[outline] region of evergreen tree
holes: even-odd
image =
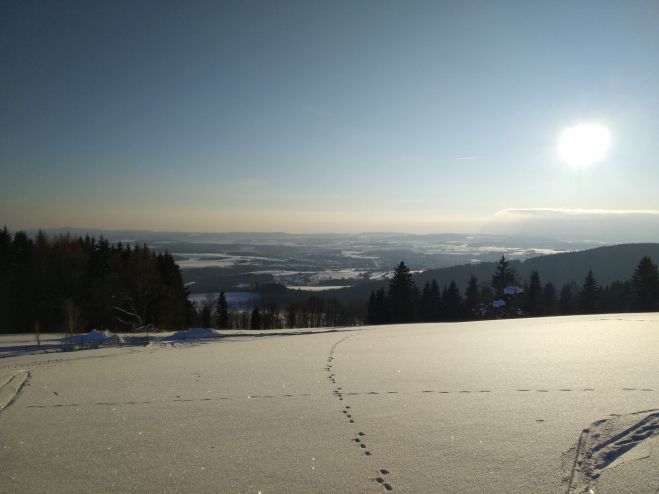
[[[491,283],[496,295],[501,296],[506,287],[513,285],[515,278],[515,273],[507,259],[502,255],[495,268],[495,273],[493,274]]]
[[[204,303],[201,308],[200,315],[200,323],[201,327],[205,328],[209,328],[211,325],[211,311],[209,303]]]
[[[258,307],[259,306],[255,306],[251,313],[250,324],[250,329],[261,329],[262,327],[262,320],[260,311]]]
[[[545,284],[543,291],[543,296],[544,314],[548,315],[552,315],[556,313],[556,289],[553,284],[549,282]]]
[[[644,256],[635,269],[632,278],[632,289],[634,309],[641,311],[655,311],[659,309],[659,272],[657,267],[648,256]]]
[[[584,280],[579,298],[580,311],[585,314],[596,313],[600,308],[599,304],[600,298],[600,285],[595,279],[591,269],[589,270]]]
[[[543,293],[542,286],[538,272],[534,270],[531,274],[530,277],[527,290],[525,291],[526,295],[526,300],[525,309],[530,315],[537,316],[541,315],[543,312]]]
[[[419,304],[419,317],[420,321],[425,322],[429,322],[430,320],[431,303],[430,296],[430,283],[426,282],[421,292]]]
[[[473,275],[471,275],[469,280],[468,285],[465,291],[465,313],[467,318],[473,318],[479,316],[480,304],[480,292],[477,278]]]
[[[625,282],[616,281],[605,287],[601,294],[601,307],[603,312],[629,312],[634,306],[632,292],[632,285],[629,281]]]
[[[434,322],[441,320],[442,304],[440,291],[436,279],[435,281],[434,277],[430,284],[430,299],[431,303],[430,316],[430,321]]]
[[[11,292],[11,274],[10,269],[12,242],[12,237],[6,226],[0,232],[0,332],[11,329],[12,326],[9,296]]]
[[[457,321],[461,319],[463,314],[462,297],[455,281],[452,281],[443,293],[443,304],[445,312],[445,318],[449,321]]]
[[[372,325],[377,324],[376,319],[377,321],[376,304],[376,298],[375,291],[371,291],[367,307],[367,313],[366,320],[367,324]]]
[[[367,323],[373,325],[387,324],[390,320],[389,315],[388,299],[384,288],[381,288],[376,291],[372,292],[369,300],[367,318]]]
[[[228,303],[225,294],[222,290],[219,295],[216,305],[216,327],[219,329],[224,329],[228,328],[229,322],[229,308]]]
[[[418,291],[413,281],[411,273],[408,267],[401,261],[399,265],[394,270],[394,274],[389,283],[389,298],[391,313],[391,319],[393,323],[407,323],[416,321],[417,309]]]
[[[377,317],[376,324],[387,324],[391,322],[391,317],[388,298],[386,292],[384,288],[381,288],[376,291],[375,304],[376,302],[376,311]]]
[[[571,284],[565,284],[561,289],[560,297],[559,301],[560,313],[563,315],[568,315],[574,313],[573,292]]]

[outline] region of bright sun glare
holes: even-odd
[[[597,124],[584,123],[565,129],[560,137],[558,145],[558,153],[562,160],[573,166],[585,166],[590,164],[603,158],[608,150],[610,138],[609,130],[604,126]]]

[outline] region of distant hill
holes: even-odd
[[[600,247],[588,250],[540,256],[521,261],[511,261],[511,265],[523,280],[528,278],[533,270],[537,270],[543,283],[551,282],[559,289],[565,283],[574,282],[581,285],[588,270],[592,269],[594,276],[603,286],[616,281],[625,281],[630,279],[635,268],[643,256],[650,256],[655,263],[659,263],[659,243],[644,243],[642,244],[624,244]],[[462,292],[466,288],[470,275],[476,276],[481,284],[490,283],[496,262],[483,262],[481,263],[461,265],[425,271],[414,276],[415,282],[420,289],[428,280],[436,279],[440,287],[455,280]],[[360,284],[340,291],[335,294],[342,300],[365,300],[373,289],[386,286],[387,282],[380,281]]]
[[[574,282],[581,284],[588,270],[591,268],[596,278],[601,284],[606,285],[616,281],[624,281],[630,279],[634,269],[643,256],[650,256],[655,262],[659,261],[659,243],[647,243],[645,244],[625,244],[601,247],[582,251],[547,255],[530,258],[524,261],[512,261],[511,264],[523,279],[527,279],[534,270],[538,271],[543,283],[551,282],[559,287],[565,283]],[[471,274],[475,275],[481,282],[489,282],[494,269],[495,263],[490,262],[474,265],[464,265],[441,269],[426,271],[416,276],[415,281],[420,285],[435,278],[440,286],[453,280],[461,287],[465,287]]]

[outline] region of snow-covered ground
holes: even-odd
[[[656,493],[658,486],[659,314],[623,314],[445,324],[425,324],[325,330],[280,332],[270,336],[230,335],[134,348],[115,348],[58,354],[20,356],[0,359],[0,384],[21,382],[22,370],[30,373],[11,404],[0,413],[0,492],[347,492],[584,493]]]

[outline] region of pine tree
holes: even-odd
[[[224,291],[220,292],[216,306],[216,327],[219,329],[224,329],[228,328],[229,322],[229,308]]]
[[[544,314],[549,315],[555,314],[556,310],[556,289],[552,283],[547,283],[544,287],[543,292],[543,296]]]
[[[258,307],[259,306],[255,306],[251,313],[250,324],[250,329],[261,329],[262,327],[262,320],[260,311]]]
[[[445,316],[447,321],[457,321],[461,319],[463,314],[462,299],[460,292],[455,281],[451,281],[448,287],[443,294],[443,303],[445,310]]]
[[[526,303],[525,310],[531,315],[538,316],[543,313],[543,294],[542,287],[539,275],[537,271],[533,271],[530,276],[528,287],[526,291]]]
[[[375,291],[371,291],[367,307],[367,313],[366,320],[367,324],[372,325],[377,324],[376,319],[377,319],[376,310],[376,300]]]
[[[376,291],[372,292],[369,298],[367,317],[367,323],[373,325],[387,324],[389,321],[389,312],[387,296],[384,288],[381,288]]]
[[[420,320],[424,322],[428,322],[432,321],[433,316],[434,302],[432,298],[431,287],[430,282],[426,282],[423,288],[421,295],[419,307],[419,312]]]
[[[5,225],[0,232],[0,332],[11,330],[12,326],[11,321],[11,306],[9,298],[11,291],[11,276],[10,267],[11,257],[12,237]]]
[[[515,273],[507,259],[502,255],[495,268],[495,272],[492,277],[492,287],[497,295],[502,295],[505,288],[512,285],[515,280]]]
[[[430,298],[431,302],[430,319],[433,322],[441,320],[442,304],[440,290],[436,280],[433,278],[430,285]]]
[[[592,270],[589,270],[583,283],[579,298],[580,307],[580,311],[587,314],[596,313],[599,309],[600,291],[601,289],[599,284],[595,279]]]
[[[209,328],[211,325],[211,311],[210,306],[208,303],[204,303],[201,309],[200,314],[200,319],[201,327],[205,328]]]
[[[477,278],[473,275],[471,275],[469,280],[468,285],[465,291],[465,311],[466,317],[471,318],[479,316],[480,302],[480,292]]]
[[[418,292],[412,278],[409,268],[401,261],[399,265],[394,269],[394,274],[389,283],[389,297],[391,312],[391,318],[393,323],[403,323],[414,322],[416,319]]]
[[[375,296],[375,309],[376,317],[375,324],[387,324],[391,322],[391,315],[388,298],[386,292],[384,288],[381,288],[376,291]]]
[[[649,257],[645,256],[641,260],[635,270],[632,277],[632,290],[634,309],[641,311],[654,311],[659,309],[659,272],[657,267]]]
[[[572,286],[569,284],[565,284],[561,289],[560,297],[559,301],[560,313],[563,315],[568,315],[573,313],[574,311],[573,295]]]
[[[601,307],[603,312],[627,312],[634,308],[633,291],[633,284],[629,281],[624,282],[616,281],[606,287],[601,293]]]

